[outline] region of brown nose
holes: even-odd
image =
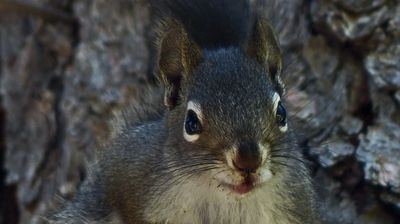
[[[246,141],[239,144],[238,152],[237,156],[233,162],[235,168],[242,172],[247,173],[245,174],[253,173],[259,168],[261,164],[261,160],[260,151],[258,145],[254,142],[250,141]]]

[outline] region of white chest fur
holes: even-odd
[[[161,196],[150,202],[145,210],[145,215],[148,221],[153,223],[190,224],[216,223],[237,224],[287,224],[291,222],[284,215],[280,214],[277,208],[277,200],[282,200],[276,195],[282,195],[274,191],[280,188],[275,185],[273,180],[259,188],[254,189],[253,191],[244,196],[237,195],[229,190],[218,187],[217,183],[206,178],[190,179],[184,183],[175,186],[170,189]]]

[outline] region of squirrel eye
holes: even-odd
[[[286,110],[281,102],[279,100],[276,112],[276,116],[277,122],[280,127],[285,127],[287,123],[287,114]]]
[[[202,126],[198,117],[197,118],[197,114],[192,110],[188,110],[187,113],[185,123],[185,130],[188,135],[191,135],[200,134],[202,130]]]

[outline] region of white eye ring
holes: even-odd
[[[187,105],[186,113],[187,115],[187,111],[191,110],[196,113],[197,116],[201,124],[202,122],[203,116],[200,104],[197,103],[192,101],[189,101]],[[183,125],[183,135],[185,140],[189,142],[193,142],[199,139],[199,134],[193,134],[191,135],[187,133],[185,128],[186,116]]]
[[[276,114],[278,105],[281,99],[278,93],[275,92],[272,99],[273,101],[273,110],[274,114]]]
[[[276,115],[278,106],[280,101],[281,101],[281,99],[278,93],[275,92],[273,96],[273,109],[274,115]],[[288,125],[286,122],[285,126],[280,126],[279,129],[281,132],[286,132],[288,129]]]
[[[279,130],[284,133],[285,132],[288,130],[288,125],[286,124],[285,126],[281,127],[279,127]]]

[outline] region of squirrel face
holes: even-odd
[[[222,186],[242,195],[270,179],[276,170],[271,169],[272,152],[282,146],[286,140],[287,122],[286,111],[279,94],[272,83],[267,70],[253,59],[248,59],[242,51],[237,49],[226,49],[217,51],[208,52],[204,53],[204,61],[200,63],[182,87],[183,91],[187,93],[176,114],[172,113],[175,118],[173,122],[181,124],[177,131],[181,134],[174,144],[182,146],[182,151],[189,151],[192,155],[197,153],[201,155],[205,154],[218,163],[219,168],[226,170],[214,177]]]
[[[281,66],[281,52],[272,29],[264,17],[258,16],[255,20],[252,29],[245,42],[240,43],[236,46],[215,46],[207,47],[205,43],[196,42],[186,31],[184,25],[177,20],[168,18],[162,23],[164,30],[161,30],[159,64],[161,78],[165,85],[165,104],[170,111],[167,118],[167,125],[169,136],[168,143],[177,147],[182,161],[195,160],[208,168],[200,171],[219,171],[211,175],[221,186],[242,195],[261,185],[288,167],[278,164],[287,164],[287,160],[293,158],[292,154],[290,137],[287,132],[287,114],[281,98],[284,92],[284,86],[280,78]]]

